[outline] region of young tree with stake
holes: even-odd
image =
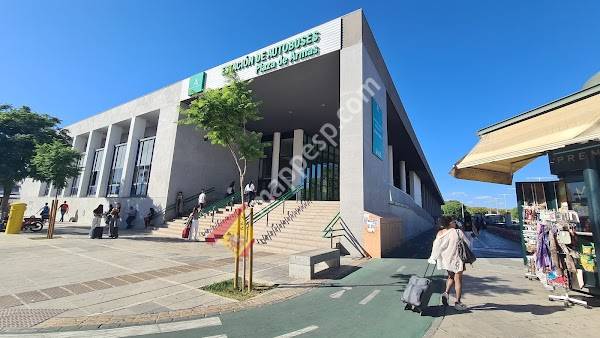
[[[179,123],[194,126],[199,130],[205,132],[205,138],[213,144],[222,146],[228,149],[231,154],[239,174],[239,185],[243,211],[244,199],[244,181],[248,163],[264,157],[264,145],[261,141],[262,134],[258,132],[247,130],[247,123],[258,121],[262,119],[259,109],[260,102],[255,100],[249,85],[250,81],[241,81],[235,72],[229,69],[223,73],[227,80],[227,84],[222,88],[206,90],[191,102],[188,108],[182,111],[185,117]],[[233,288],[237,288],[239,269],[239,252],[236,251],[236,270]],[[238,251],[239,251],[239,243],[240,235],[238,232]],[[243,213],[240,217],[246,217]]]

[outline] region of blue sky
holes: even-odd
[[[31,106],[34,110],[55,115],[68,124],[120,104],[191,75],[359,8],[363,8],[440,187],[446,198],[457,198],[471,204],[503,207],[505,197],[509,206],[514,205],[514,190],[507,186],[456,180],[448,175],[451,166],[477,142],[476,130],[578,90],[588,77],[600,70],[600,20],[600,1],[396,1],[301,1],[296,2],[202,1],[15,1],[0,0],[0,43],[0,102]],[[547,159],[540,159],[518,173],[516,181],[549,176]]]

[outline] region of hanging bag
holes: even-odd
[[[467,264],[472,264],[476,261],[476,257],[470,249],[468,245],[465,241],[463,237],[461,235],[459,230],[457,228],[456,232],[458,237],[459,237],[458,244],[458,250],[459,256],[463,262],[463,263]]]

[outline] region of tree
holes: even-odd
[[[259,109],[260,102],[255,100],[249,85],[249,81],[240,81],[235,71],[228,71],[223,74],[227,80],[226,86],[216,89],[208,89],[190,103],[189,107],[181,112],[186,116],[179,123],[194,126],[198,129],[205,132],[205,137],[213,144],[225,147],[230,151],[239,173],[239,186],[241,191],[242,217],[245,217],[244,204],[244,180],[248,162],[264,157],[264,144],[260,142],[263,134],[246,129],[248,123],[258,121],[262,119]],[[238,288],[239,264],[239,252],[240,226],[237,230],[237,246],[235,260],[235,275],[233,283],[234,289]]]
[[[77,164],[80,157],[80,153],[68,145],[58,140],[56,140],[51,143],[40,144],[36,146],[35,154],[32,159],[32,171],[31,176],[39,180],[51,183],[56,190],[56,194],[52,206],[51,215],[56,215],[56,211],[58,196],[58,192],[65,187],[69,178],[77,176],[80,170]],[[49,222],[48,237],[52,238],[54,223],[53,217]]]
[[[248,162],[264,157],[264,145],[261,141],[262,133],[247,130],[247,123],[262,120],[259,110],[260,102],[256,101],[249,86],[249,81],[241,81],[235,72],[230,71],[224,74],[229,84],[221,88],[205,90],[203,94],[192,101],[187,109],[181,111],[186,117],[179,122],[182,124],[195,126],[199,130],[206,132],[206,138],[213,144],[223,146],[230,151],[239,173],[239,178],[242,201],[244,203],[243,197],[244,181]]]
[[[458,219],[462,218],[462,203],[459,201],[453,200],[449,200],[444,202],[444,205],[442,205],[442,212],[444,216],[450,216]]]
[[[14,186],[19,182],[32,174],[30,162],[35,153],[35,149],[36,145],[50,142],[54,140],[60,140],[66,143],[70,142],[66,131],[59,129],[60,120],[45,114],[34,113],[27,105],[16,109],[10,105],[0,105],[0,154],[2,154],[2,159],[0,162],[0,184],[3,188],[4,194],[8,197]],[[0,208],[2,215],[6,214],[8,207],[8,198],[3,198]]]

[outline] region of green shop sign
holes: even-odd
[[[206,79],[206,72],[202,72],[192,76],[189,81],[188,90],[188,95],[190,96],[204,91]]]
[[[246,69],[250,67],[255,67],[256,74],[261,74],[296,63],[320,54],[320,50],[317,45],[320,41],[320,32],[315,31],[290,40],[277,45],[254,55],[249,55],[238,61],[228,64],[221,69],[223,74],[229,71],[238,71]]]

